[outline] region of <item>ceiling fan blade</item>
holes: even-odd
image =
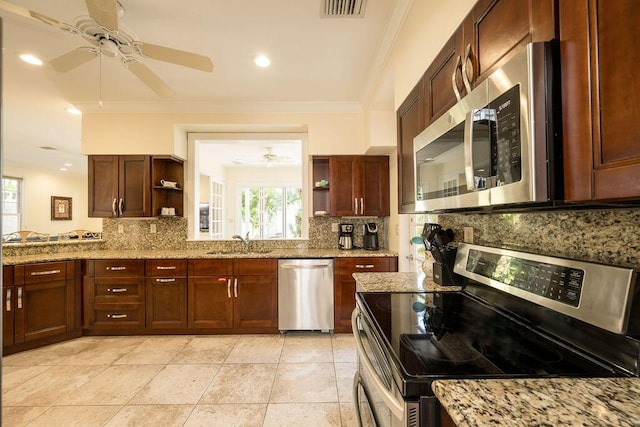
[[[188,67],[207,72],[211,72],[213,69],[213,63],[209,57],[185,51],[147,43],[137,42],[136,45],[142,54],[150,58]]]
[[[69,32],[75,32],[79,31],[73,26],[34,11],[7,2],[3,0],[0,0],[0,8],[9,12],[28,18],[33,19]]]
[[[130,61],[125,64],[127,68],[151,89],[162,98],[170,98],[175,94],[172,89],[167,86],[162,80],[145,65],[137,61]]]
[[[71,51],[52,60],[49,63],[53,69],[58,72],[67,72],[72,70],[97,57],[98,54],[90,49],[86,48],[78,48],[78,49]]]
[[[101,26],[113,31],[118,31],[118,4],[117,0],[86,0],[86,5],[90,16]]]

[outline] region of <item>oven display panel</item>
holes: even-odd
[[[584,270],[555,265],[546,263],[518,258],[513,256],[496,254],[472,249],[469,254],[466,270],[513,287],[521,289],[543,297],[576,307],[578,307],[584,278]]]

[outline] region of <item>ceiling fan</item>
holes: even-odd
[[[263,158],[267,165],[267,167],[271,167],[272,166],[276,163],[286,163],[291,161],[291,158],[287,156],[279,156],[274,153],[273,152],[273,147],[269,146],[267,147],[266,148],[267,152],[263,155]]]
[[[92,45],[77,48],[50,61],[51,68],[59,72],[68,72],[80,66],[94,58],[103,56],[112,57],[120,57],[122,64],[152,90],[162,98],[168,98],[174,95],[174,91],[141,61],[145,58],[150,58],[211,73],[214,67],[209,57],[185,51],[139,41],[119,26],[119,19],[124,13],[124,7],[116,0],[85,0],[89,15],[76,17],[73,25],[65,23],[31,10],[0,0],[0,9],[47,24],[62,30],[82,37]]]

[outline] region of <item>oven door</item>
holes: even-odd
[[[354,378],[353,387],[353,398],[358,426],[367,425],[390,427],[403,426],[401,427],[439,426],[439,403],[435,397],[418,397],[405,399],[400,392],[393,379],[391,362],[387,358],[384,351],[378,342],[372,330],[372,326],[356,307],[352,314],[352,328],[355,339],[358,358],[358,370]]]

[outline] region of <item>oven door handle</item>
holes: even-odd
[[[364,367],[373,381],[373,387],[377,390],[385,404],[390,410],[393,415],[400,420],[404,420],[404,402],[399,402],[393,394],[391,390],[386,386],[377,373],[366,354],[359,332],[357,322],[360,312],[357,307],[352,311],[351,321],[353,334],[355,338],[356,350],[359,357],[358,358],[362,363]]]

